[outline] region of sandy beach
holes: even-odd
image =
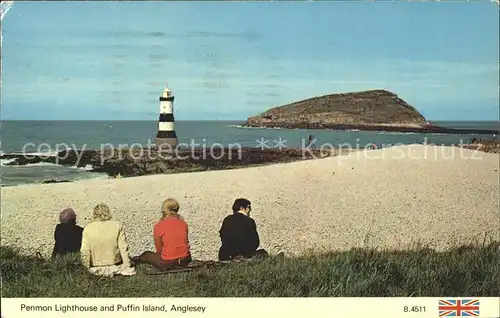
[[[84,227],[89,221],[93,207],[103,201],[111,207],[115,219],[123,221],[132,255],[153,249],[152,228],[160,216],[160,203],[168,197],[176,198],[181,204],[180,214],[186,219],[190,228],[190,241],[194,259],[216,259],[219,243],[218,231],[223,218],[230,212],[234,198],[245,197],[252,201],[252,217],[256,220],[261,240],[261,246],[273,254],[282,249],[288,254],[300,254],[312,250],[342,250],[357,247],[404,249],[419,243],[438,249],[469,243],[482,244],[484,240],[499,240],[499,155],[452,147],[413,145],[369,151],[361,151],[338,157],[232,170],[202,172],[102,180],[87,180],[70,183],[16,186],[1,189],[1,244],[24,247],[28,251],[38,250],[45,256],[50,256],[53,244],[53,232],[60,210],[71,205],[77,213],[79,224]]]

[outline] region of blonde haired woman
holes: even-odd
[[[120,222],[112,220],[110,209],[106,204],[101,203],[94,208],[92,216],[93,220],[83,229],[82,243],[80,252],[83,265],[87,267],[91,273],[104,276],[124,275],[129,276],[135,274],[135,270],[131,266],[128,246],[123,226]]]
[[[161,210],[162,216],[159,222],[155,224],[153,233],[156,253],[147,251],[138,256],[133,258],[134,263],[147,263],[152,265],[161,270],[166,270],[178,266],[183,267],[188,265],[191,261],[190,246],[188,236],[188,227],[186,223],[178,213],[179,209],[179,204],[175,199],[169,198],[163,202]]]

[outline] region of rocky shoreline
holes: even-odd
[[[253,124],[248,122],[241,127],[256,128],[270,128],[293,129],[310,129],[349,130],[372,131],[397,132],[410,133],[430,133],[453,134],[466,134],[489,135],[495,135],[500,134],[500,130],[470,129],[446,128],[444,127],[428,125],[417,126],[413,125],[387,125],[379,124],[375,125],[363,124],[325,124],[303,123],[263,123]]]
[[[470,144],[462,145],[463,148],[469,149],[476,150],[488,153],[500,153],[500,140],[478,140],[474,139]]]
[[[71,182],[70,180],[64,179],[61,180],[57,179],[48,179],[50,180],[46,180],[41,183],[43,184],[60,183],[64,183]]]
[[[15,166],[42,163],[49,163],[67,166],[87,167],[92,166],[89,172],[102,172],[111,177],[121,176],[125,177],[169,173],[232,169],[274,163],[282,163],[328,156],[335,156],[350,151],[346,149],[327,153],[319,150],[287,149],[282,150],[274,149],[245,148],[237,149],[213,149],[211,154],[209,150],[180,150],[176,153],[159,152],[155,149],[135,149],[122,149],[118,151],[107,151],[101,152],[97,150],[64,150],[53,156],[13,154],[1,155],[0,159],[15,159],[5,166]]]
[[[283,150],[273,149],[245,148],[237,149],[213,149],[212,153],[204,149],[192,150],[180,150],[176,153],[159,152],[154,149],[122,149],[118,151],[107,151],[101,152],[97,150],[64,150],[53,156],[13,154],[0,155],[0,159],[12,159],[6,166],[18,166],[41,163],[48,163],[74,167],[86,167],[89,172],[104,173],[111,177],[121,176],[126,177],[159,174],[219,170],[232,169],[276,163],[283,163],[325,157],[342,155],[357,149],[335,149],[330,151],[315,149],[288,148]],[[469,149],[492,153],[500,153],[500,140],[487,140],[475,139],[470,143],[457,146]],[[58,180],[47,180],[43,183],[67,182]]]

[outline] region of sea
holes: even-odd
[[[425,142],[443,145],[450,145],[470,142],[471,138],[496,139],[498,135],[467,135],[406,133],[348,130],[350,131],[291,129],[254,128],[243,127],[244,121],[176,121],[175,128],[180,143],[184,143],[186,147],[234,147],[238,145],[245,147],[274,148],[300,148],[306,145],[308,136],[312,135],[317,149],[322,145],[343,146],[348,145],[354,148],[364,148],[368,145],[375,145],[380,148],[398,144],[421,144]],[[154,144],[157,127],[157,121],[2,121],[0,132],[1,150],[2,154],[22,153],[52,155],[64,149],[93,149],[143,147]],[[45,163],[22,166],[11,166],[5,165],[11,160],[1,159],[1,186],[10,186],[37,183],[52,179],[72,181],[91,178],[108,178],[105,174],[92,172],[90,167],[68,167]],[[430,121],[434,125],[453,128],[486,129],[498,130],[500,125],[499,121]]]

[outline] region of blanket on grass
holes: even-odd
[[[242,264],[251,262],[255,262],[255,260],[249,259],[238,258],[228,262],[210,261],[193,260],[190,264],[185,267],[177,267],[177,266],[167,270],[161,270],[154,268],[151,270],[144,273],[150,275],[163,275],[175,273],[195,271],[199,270],[208,269],[219,268],[229,264]]]

